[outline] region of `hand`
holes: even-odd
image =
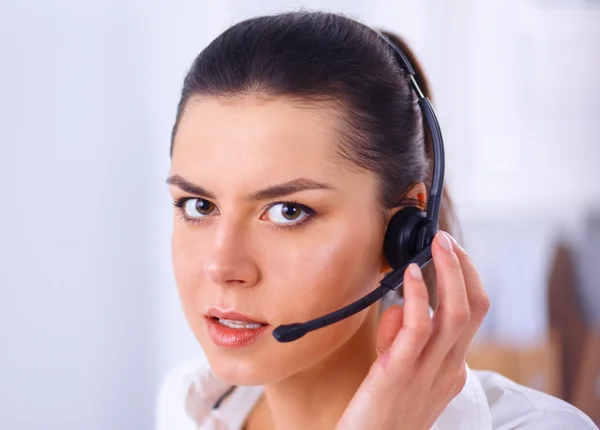
[[[377,345],[378,357],[336,426],[336,430],[429,430],[452,399],[461,392],[466,381],[466,356],[468,348],[489,308],[489,301],[473,263],[462,248],[447,233],[439,232],[433,241],[432,252],[436,273],[439,304],[434,316],[430,317],[427,290],[419,268],[416,264],[409,266],[404,275],[404,306],[392,306],[382,315],[377,335]]]

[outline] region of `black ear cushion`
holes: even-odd
[[[399,269],[405,264],[413,258],[417,251],[418,232],[422,229],[426,222],[426,213],[413,206],[409,206],[398,211],[391,219],[386,230],[384,242],[384,250],[385,256],[388,262],[393,269]]]

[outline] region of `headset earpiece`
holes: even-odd
[[[400,210],[391,218],[386,231],[384,242],[384,250],[385,256],[390,266],[394,269],[399,269],[413,258],[420,249],[419,242],[422,236],[421,233],[428,223],[426,217],[426,213],[414,206],[409,206]]]

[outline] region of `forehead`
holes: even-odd
[[[338,143],[340,122],[333,109],[326,104],[309,106],[301,105],[283,97],[267,99],[256,96],[248,96],[237,98],[224,98],[210,97],[191,100],[184,112],[175,137],[172,161],[172,173],[177,173],[192,180],[196,178],[213,183],[213,189],[220,183],[228,183],[246,189],[307,176],[317,180],[331,180],[335,177],[360,174],[346,164],[336,150]]]

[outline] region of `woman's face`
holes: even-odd
[[[236,385],[262,385],[280,380],[317,364],[351,339],[365,320],[366,311],[323,329],[312,332],[295,342],[279,344],[270,333],[277,325],[306,321],[346,305],[373,289],[386,269],[382,251],[384,228],[377,210],[375,176],[350,166],[337,153],[339,121],[326,107],[301,107],[284,98],[267,99],[255,96],[234,99],[208,98],[192,100],[186,108],[175,138],[169,183],[173,199],[182,203],[175,211],[172,240],[172,254],[175,277],[186,319],[202,347],[213,370],[221,379]],[[231,341],[233,328],[227,328],[210,316],[215,310],[236,312],[268,325],[260,336],[244,346],[222,344],[211,336],[215,329]]]

